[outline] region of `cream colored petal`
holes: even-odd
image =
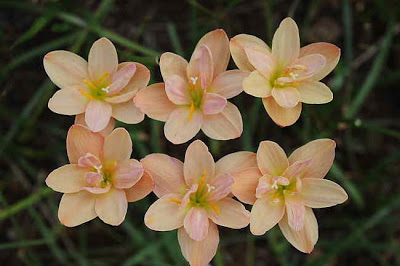
[[[79,125],[74,125],[70,127],[67,136],[67,141],[66,139],[68,157],[71,164],[77,164],[80,157],[85,156],[88,152],[96,156],[96,157],[100,157],[103,147],[104,141],[104,137],[99,133],[95,133],[91,131],[86,127]]]
[[[79,192],[84,185],[86,184],[85,180],[85,176],[88,171],[86,168],[82,168],[75,164],[68,164],[56,169],[49,174],[45,181],[47,186],[58,192],[65,193],[72,193]]]
[[[210,222],[207,237],[202,241],[196,241],[190,238],[183,227],[179,228],[178,233],[178,239],[181,249],[183,255],[190,265],[195,266],[203,266],[207,265],[212,259],[215,255],[217,251],[219,240],[219,235],[217,226],[212,222]]]
[[[161,54],[160,61],[160,68],[162,76],[164,81],[173,75],[178,75],[184,79],[187,79],[187,76],[186,71],[188,63],[185,59],[178,55],[168,52]]]
[[[282,127],[284,127],[292,125],[299,119],[301,112],[302,108],[302,104],[300,103],[296,106],[293,108],[284,108],[278,105],[274,99],[273,97],[266,97],[268,98],[263,98],[263,103],[266,110],[269,115],[273,121],[277,124]]]
[[[179,204],[170,199],[179,200],[180,198],[179,194],[167,194],[162,197],[156,201],[150,206],[145,215],[144,220],[145,225],[149,228],[156,231],[170,231],[182,227],[184,223],[184,221],[187,211],[185,208],[181,208]]]
[[[127,85],[123,88],[122,92],[135,91],[145,88],[148,84],[150,80],[150,71],[147,67],[142,64],[135,62],[123,62],[118,65],[118,70],[122,69],[125,66],[131,63],[135,64],[136,66],[136,70],[134,74],[131,78]]]
[[[298,85],[296,87],[299,93],[301,102],[309,104],[322,104],[327,103],[333,100],[333,94],[329,87],[324,84],[320,82],[308,80],[309,81],[303,81]]]
[[[97,215],[95,212],[95,196],[85,191],[80,191],[80,192],[69,194],[64,194],[61,199],[58,211],[58,218],[62,224],[68,227],[73,227],[82,224],[91,220],[97,217]]]
[[[88,104],[86,108],[85,117],[85,121],[89,128],[91,130],[94,132],[98,132],[106,128],[110,120],[112,113],[112,108],[111,104],[101,101],[97,100],[93,100],[88,103]]]
[[[307,170],[308,167],[313,163],[313,159],[312,158],[308,158],[307,160],[296,161],[289,166],[282,175],[282,177],[293,178],[301,178]]]
[[[311,253],[318,239],[318,224],[314,214],[311,208],[305,208],[305,221],[303,229],[299,231],[295,231],[289,226],[288,222],[287,215],[284,215],[283,219],[279,222],[279,226],[283,234],[288,241],[297,249],[302,252],[307,253]]]
[[[323,56],[319,54],[312,54],[302,57],[298,58],[293,64],[293,67],[300,66],[302,66],[306,68],[303,70],[298,72],[299,75],[295,78],[298,79],[296,80],[309,78],[313,75],[318,72],[324,67],[327,62],[326,58]]]
[[[47,74],[53,83],[62,89],[66,89],[72,87],[79,87],[84,86],[84,81],[89,79],[88,69],[88,65],[86,61],[81,57],[71,52],[65,51],[59,50],[61,51],[53,51],[46,54],[43,60],[44,68]]]
[[[203,100],[202,109],[204,114],[207,115],[213,115],[218,114],[223,111],[223,110],[226,106],[227,102],[226,98],[215,93],[208,93],[208,92],[203,95]]]
[[[249,46],[256,47],[261,50],[266,50],[270,51],[270,49],[266,43],[260,39],[254,36],[245,34],[240,34],[233,37],[230,41],[230,50],[234,61],[238,68],[242,70],[249,71],[254,71],[255,67],[250,63],[244,50],[244,46]]]
[[[236,172],[252,167],[257,167],[256,154],[252,152],[242,151],[238,152],[237,152],[229,154],[223,157],[216,162],[216,166],[215,170],[216,176],[220,174],[226,173],[229,172]]]
[[[269,80],[266,79],[261,73],[256,70],[251,73],[248,77],[243,80],[243,90],[248,94],[257,97],[263,97],[261,98],[269,97],[271,94],[272,88]]]
[[[192,142],[187,149],[185,156],[184,167],[184,174],[186,185],[190,186],[199,182],[203,175],[207,182],[211,182],[215,175],[215,165],[214,160],[206,145],[200,140],[195,140],[197,141]]]
[[[270,79],[274,74],[277,64],[276,60],[272,54],[269,50],[270,49],[261,49],[260,50],[258,46],[256,46],[249,45],[244,47],[245,52],[249,61],[265,78]]]
[[[128,189],[135,185],[141,178],[143,174],[144,170],[144,168],[140,162],[134,159],[128,159],[130,160],[123,161],[117,164],[112,180],[111,180],[114,186],[115,187],[119,189]]]
[[[285,18],[280,24],[274,35],[272,43],[272,53],[276,58],[278,62],[281,66],[286,66],[290,64],[298,58],[300,49],[300,41],[298,28],[294,20],[290,18]]]
[[[348,196],[344,189],[336,183],[329,180],[316,178],[303,178],[302,181],[302,186],[301,197],[304,204],[305,205],[312,208],[322,208],[334,206],[342,203],[348,200]]]
[[[202,207],[192,207],[188,212],[185,217],[184,222],[184,227],[190,238],[191,238],[196,241],[200,241],[204,240],[207,236],[208,232],[209,222],[207,211]]]
[[[137,124],[143,121],[144,119],[144,114],[135,104],[132,100],[123,103],[115,104],[112,107],[112,116],[119,121],[120,121],[127,124]]]
[[[329,43],[320,42],[318,43],[314,43],[301,48],[300,51],[300,57],[302,57],[311,54],[319,54],[323,55],[326,59],[327,61],[324,67],[312,76],[312,79],[317,80],[317,81],[322,79],[328,75],[336,66],[339,61],[341,52],[339,47]]]
[[[190,102],[190,98],[187,81],[185,80],[181,77],[177,75],[172,75],[165,80],[165,91],[169,100],[174,103],[178,105],[182,105],[189,104]]]
[[[231,198],[226,198],[214,203],[220,212],[219,214],[216,214],[214,210],[209,209],[209,216],[212,221],[217,224],[223,226],[230,228],[236,229],[240,229],[245,227],[249,224],[250,218],[250,214],[241,203]]]
[[[257,160],[258,166],[262,173],[273,176],[278,176],[282,174],[290,164],[284,151],[277,143],[270,141],[262,141],[259,145],[257,152]]]
[[[132,141],[130,135],[126,129],[122,128],[117,128],[105,138],[104,147],[104,159],[111,161],[115,160],[116,162],[128,160],[130,158],[132,151]]]
[[[229,44],[229,40],[226,33],[223,29],[217,29],[208,33],[201,38],[197,44],[196,48],[202,45],[206,45],[210,49],[212,56],[214,65],[213,69],[214,77],[220,74],[226,70],[229,62],[230,57]]]
[[[224,173],[215,177],[213,181],[209,183],[210,188],[212,188],[210,192],[209,191],[208,201],[211,202],[217,202],[227,197],[228,197],[231,192],[231,188],[234,182],[234,180],[231,174],[229,173]]]
[[[220,140],[225,140],[234,139],[240,137],[243,131],[243,125],[242,118],[240,112],[236,106],[228,101],[223,111],[215,115],[208,115],[204,117],[204,121],[201,129],[207,136],[213,139]]]
[[[99,132],[100,133],[105,137],[113,131],[115,127],[115,119],[113,118],[111,118],[109,122],[109,123],[106,128]],[[74,124],[81,125],[87,127],[88,127],[85,121],[85,114],[83,113],[75,116],[75,120]]]
[[[112,95],[117,93],[124,89],[125,87],[129,82],[135,73],[136,71],[136,66],[135,64],[130,62],[130,63],[125,64],[124,67],[121,68],[116,71],[112,77],[111,82],[111,84],[108,89],[107,94],[108,95]]]
[[[196,48],[187,67],[187,75],[188,79],[197,78],[197,82],[200,82],[203,89],[207,89],[211,84],[214,78],[213,59],[210,49],[205,45],[201,45]]]
[[[112,104],[124,103],[129,101],[133,99],[133,98],[137,93],[137,91],[130,91],[122,94],[120,93],[113,95],[109,97],[105,98],[105,101]]]
[[[104,222],[108,224],[116,226],[121,224],[125,218],[128,206],[125,191],[120,189],[111,188],[109,192],[107,193],[97,195],[96,200],[95,206],[95,210],[100,219]]]
[[[49,99],[48,106],[50,110],[56,113],[66,115],[74,115],[79,114],[85,112],[87,104],[88,104],[89,100],[78,92],[77,90],[69,88],[71,89],[63,89],[59,90]]]
[[[158,84],[153,84],[149,86],[142,90],[140,90],[133,100],[137,107],[144,113],[151,118],[157,120],[165,122],[173,111],[176,109],[176,105],[171,102],[166,95],[164,83],[156,83]]]
[[[308,169],[303,173],[302,177],[307,178],[323,178],[328,172],[332,165],[335,155],[335,150],[336,144],[333,140],[329,139],[319,139],[310,142],[297,149],[289,156],[289,161],[291,165],[297,161],[307,160],[308,158],[312,158],[312,162]]]
[[[114,45],[108,39],[103,37],[98,40],[94,42],[90,50],[88,58],[88,67],[90,76],[92,80],[96,80],[102,77],[106,74],[112,75],[117,70],[118,66],[118,59],[117,52]]]
[[[187,187],[184,180],[183,169],[183,163],[177,159],[164,154],[151,154],[144,157],[141,161],[145,169],[145,173],[147,173],[153,178],[155,185],[154,192],[159,198],[167,194],[172,193],[179,193],[184,192]]]
[[[285,197],[286,213],[286,214],[288,221],[289,226],[295,231],[299,231],[303,229],[304,228],[305,220],[305,207],[302,203],[300,199],[300,197],[293,197],[287,196],[289,197]]]
[[[249,76],[250,72],[246,71],[238,70],[230,70],[222,73],[216,77],[211,85],[208,89],[208,92],[216,93],[222,96],[227,99],[234,97],[241,93],[243,91],[242,84],[244,79]]]
[[[277,89],[277,88],[272,89],[271,95],[272,95],[278,105],[279,105],[283,108],[293,108],[298,104],[300,99],[300,95],[296,88],[292,87],[284,87],[286,88],[281,88]]]
[[[174,144],[181,144],[186,142],[194,137],[199,131],[203,123],[203,116],[201,112],[195,111],[190,120],[190,114],[189,107],[179,107],[172,112],[169,117],[164,127],[164,132],[165,136],[168,140]]]
[[[256,189],[258,185],[260,179],[262,175],[258,167],[252,167],[243,170],[231,173],[235,181],[231,189],[234,196],[235,196],[242,202],[249,204],[253,204],[256,200]]]
[[[256,200],[252,208],[250,218],[250,230],[252,234],[257,235],[262,235],[275,226],[282,218],[285,212],[285,206],[283,200],[276,202],[268,198],[261,198]]]
[[[128,189],[125,189],[126,196],[128,202],[134,202],[142,199],[152,192],[154,188],[154,182],[150,175],[148,173],[144,172],[142,176],[138,182],[135,185]]]

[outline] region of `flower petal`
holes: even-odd
[[[212,181],[214,177],[215,173],[215,165],[214,160],[206,145],[200,140],[196,140],[190,144],[186,151],[184,165],[184,174],[186,185],[190,186],[193,184],[197,184],[201,178],[205,178],[205,181],[208,183]]]
[[[123,88],[122,92],[126,92],[133,91],[137,92],[139,90],[144,88],[148,85],[150,78],[150,72],[148,68],[142,64],[135,62],[123,62],[118,65],[118,71],[128,65],[133,63],[136,67],[136,70],[134,74],[129,81],[127,85]]]
[[[267,197],[265,198],[261,198],[256,200],[253,206],[251,211],[250,222],[250,230],[253,235],[262,235],[275,226],[282,218],[285,212],[285,206],[283,200],[277,201],[273,201],[271,198]]]
[[[112,116],[116,119],[124,123],[131,124],[136,124],[142,122],[144,119],[144,114],[135,104],[132,100],[123,103],[115,104],[112,107]]]
[[[84,80],[89,79],[88,69],[88,65],[86,61],[81,57],[71,52],[65,51],[59,50],[61,51],[53,51],[46,54],[43,61],[45,71],[53,83],[62,89],[66,89],[71,87],[84,86]]]
[[[294,163],[289,166],[282,175],[283,177],[292,178],[301,178],[309,166],[313,163],[313,159],[311,158],[307,158],[309,159],[294,162]]]
[[[170,76],[174,75],[178,75],[184,79],[187,79],[187,76],[186,71],[188,63],[185,59],[178,55],[168,52],[161,54],[159,65],[160,63],[160,68],[162,76],[164,81],[168,79]]]
[[[115,174],[113,177],[112,181],[114,186],[119,189],[128,189],[135,185],[141,178],[143,174],[144,170],[144,169],[140,162],[134,159],[130,159],[122,162],[117,165],[117,169],[115,170]]]
[[[262,173],[273,176],[278,176],[282,174],[286,169],[289,165],[289,162],[284,151],[277,143],[270,141],[262,141],[259,145],[257,152],[257,158],[258,166]]]
[[[135,73],[136,71],[136,65],[133,63],[127,63],[112,76],[112,79],[111,84],[107,93],[107,95],[111,95],[117,93],[123,89],[129,82]]]
[[[243,91],[242,84],[244,79],[249,76],[250,72],[246,71],[239,70],[229,70],[222,73],[216,77],[208,89],[208,92],[216,93],[222,96],[227,99],[234,97],[241,93]]]
[[[59,114],[68,115],[74,115],[79,114],[85,112],[86,107],[89,101],[87,98],[82,95],[76,90],[71,88],[69,89],[62,89],[57,91],[49,100],[48,104],[48,108],[52,111]]]
[[[279,105],[284,108],[294,108],[299,102],[300,97],[299,93],[296,88],[292,87],[284,87],[286,88],[281,88],[277,89],[277,88],[272,89],[271,93],[273,97],[278,104]]]
[[[152,204],[147,211],[144,218],[145,225],[149,228],[153,230],[160,231],[168,231],[173,230],[179,228],[183,226],[185,217],[187,212],[184,208],[180,208],[180,204],[170,200],[173,199],[180,199],[180,194],[166,194]]]
[[[190,102],[190,97],[188,89],[188,85],[186,81],[181,77],[177,75],[172,75],[165,80],[165,91],[169,100],[174,103],[178,105],[182,105],[187,104]]]
[[[262,175],[258,167],[253,167],[240,171],[231,173],[235,181],[233,185],[231,190],[234,196],[235,196],[241,201],[247,204],[253,204],[256,200],[256,189],[258,185],[260,179]]]
[[[201,38],[197,44],[196,48],[202,45],[206,45],[210,50],[213,60],[213,71],[215,77],[220,74],[226,70],[229,62],[230,57],[229,44],[229,40],[226,33],[223,29],[217,29],[208,33]]]
[[[229,154],[223,157],[216,162],[215,176],[216,175],[217,177],[217,175],[229,172],[231,173],[243,170],[252,167],[257,167],[256,154],[252,152],[242,151],[238,152],[237,152]]]
[[[220,200],[226,197],[230,194],[232,185],[233,185],[234,181],[234,180],[231,174],[227,173],[223,173],[223,174],[216,176],[214,180],[211,182],[210,187],[211,189],[210,194],[208,200],[210,202],[215,202]]]
[[[322,69],[325,65],[327,61],[324,56],[323,56],[319,54],[311,54],[297,59],[293,64],[294,67],[299,66],[304,66],[306,69],[302,71],[298,71],[299,75],[296,79],[305,79],[310,77]]]
[[[299,57],[300,41],[298,28],[294,20],[290,18],[285,18],[280,24],[274,35],[272,43],[272,53],[276,58],[281,66],[286,66],[290,64]]]
[[[318,43],[314,43],[301,48],[300,51],[300,58],[310,54],[319,54],[323,55],[326,59],[327,61],[324,67],[312,76],[312,80],[313,79],[317,81],[322,79],[328,75],[336,66],[339,61],[341,52],[339,47],[329,43],[320,42]]]
[[[142,165],[144,166],[145,172],[149,174],[153,178],[155,185],[154,192],[159,198],[167,194],[172,193],[179,193],[185,190],[186,186],[183,175],[183,163],[177,159],[164,154],[150,154],[141,160]]]
[[[133,100],[136,106],[144,113],[151,118],[154,119],[165,122],[176,107],[168,98],[165,91],[164,83],[156,83],[158,84],[153,84],[139,91],[135,98]]]
[[[109,192],[104,194],[99,194],[96,199],[95,210],[100,219],[104,222],[108,224],[116,226],[121,224],[124,220],[126,215],[128,205],[126,195],[124,190],[119,189],[111,188]]]
[[[303,81],[298,85],[296,87],[299,93],[301,102],[309,104],[322,104],[327,103],[333,100],[333,94],[331,90],[324,84],[320,82],[308,80],[309,81]]]
[[[97,100],[93,100],[88,103],[88,104],[86,108],[85,119],[85,121],[89,128],[91,130],[94,132],[98,132],[106,128],[110,120],[112,113],[112,106],[109,104],[105,102]]]
[[[210,49],[205,45],[199,45],[195,50],[187,67],[187,75],[188,79],[195,78],[197,77],[200,82],[203,89],[207,89],[212,82],[214,77],[213,68],[213,58]]]
[[[261,97],[263,98],[268,97],[272,94],[271,93],[272,88],[269,80],[264,77],[261,73],[256,70],[255,70],[246,78],[243,81],[243,90],[248,94],[257,97]]]
[[[230,48],[233,60],[239,69],[249,71],[254,71],[255,67],[250,63],[243,47],[249,46],[256,47],[260,50],[266,50],[270,51],[270,49],[266,43],[260,39],[254,36],[245,34],[240,34],[233,37],[230,41]]]
[[[68,194],[64,194],[61,199],[58,211],[58,218],[62,224],[68,227],[73,227],[82,224],[95,218],[97,215],[95,212],[95,196],[85,191],[80,191],[80,192]]]
[[[111,185],[108,185],[104,187],[83,187],[82,189],[89,192],[93,194],[103,194],[109,192],[111,188]]]
[[[199,131],[203,123],[203,116],[200,111],[195,111],[192,117],[190,117],[190,112],[189,107],[179,107],[174,110],[170,115],[164,127],[164,132],[165,136],[168,140],[174,144],[181,144],[186,142],[195,136]]]
[[[96,80],[102,77],[107,74],[112,75],[117,70],[118,64],[118,59],[117,52],[114,45],[108,39],[103,37],[98,40],[94,42],[90,50],[88,58],[88,65],[89,73],[92,79],[92,80]]]
[[[154,188],[154,182],[150,175],[148,173],[144,172],[143,173],[143,174],[139,181],[133,186],[128,189],[125,189],[126,196],[128,202],[134,202],[142,199],[152,192]]]
[[[341,203],[345,202],[349,198],[347,194],[342,187],[335,183],[329,180],[316,178],[303,178],[302,181],[302,186],[301,197],[304,205],[313,208],[322,208],[334,206]]]
[[[113,104],[123,103],[133,99],[134,96],[136,95],[137,91],[128,91],[130,92],[122,93],[122,92],[111,96],[104,99],[107,102]]]
[[[307,160],[308,158],[312,158],[312,162],[308,169],[303,173],[302,178],[323,178],[328,172],[332,165],[335,155],[335,150],[336,144],[333,140],[327,139],[319,139],[310,142],[297,149],[289,156],[289,161],[291,165],[297,161]]]
[[[75,164],[68,164],[54,170],[49,174],[45,181],[47,186],[58,192],[65,193],[72,193],[79,192],[85,184],[85,175],[88,170],[79,166]]]
[[[302,104],[298,103],[296,107],[290,108],[284,108],[277,104],[273,97],[269,97],[267,98],[263,98],[263,103],[265,108],[269,115],[275,123],[282,127],[284,127],[289,126],[293,124],[299,119],[301,112],[302,108]]]
[[[201,241],[205,239],[208,233],[209,223],[208,215],[206,210],[204,208],[200,207],[192,207],[188,212],[185,217],[184,222],[184,227],[190,238],[191,238],[196,241]]]
[[[205,116],[203,124],[201,128],[204,133],[209,137],[213,139],[220,140],[225,140],[234,139],[240,137],[243,131],[243,124],[241,115],[237,107],[231,103],[227,101],[226,107],[220,113],[213,115],[209,115]]]
[[[111,161],[114,160],[118,162],[127,160],[130,158],[132,151],[132,141],[129,134],[127,130],[123,128],[117,128],[105,138],[104,147],[104,158]]]
[[[88,153],[92,154],[99,158],[102,152],[104,141],[104,137],[100,133],[96,133],[91,131],[86,127],[79,125],[74,125],[70,127],[67,136],[67,141],[66,139],[68,157],[71,164],[77,164],[80,157],[84,156]]]
[[[109,123],[106,128],[99,132],[99,133],[105,137],[113,131],[115,127],[115,119],[113,118],[111,118],[109,122]],[[83,113],[75,116],[75,119],[74,124],[81,125],[87,127],[88,127],[85,121],[85,114]]]
[[[305,220],[305,207],[298,199],[298,197],[294,197],[291,199],[292,197],[285,197],[286,213],[288,221],[289,226],[295,231],[299,231],[303,229],[304,228]]]
[[[218,229],[216,225],[212,222],[210,222],[208,233],[206,237],[203,241],[195,241],[188,235],[183,227],[179,228],[178,233],[178,239],[181,249],[182,253],[185,258],[191,265],[196,266],[200,266],[207,265],[212,259],[215,255],[218,247],[219,239]]]
[[[288,241],[297,249],[302,252],[307,253],[311,253],[318,239],[318,226],[317,221],[313,212],[311,208],[305,208],[305,218],[304,225],[303,229],[299,231],[295,231],[290,227],[288,223],[288,219],[287,215],[284,215],[283,219],[279,222],[279,226],[283,234]]]
[[[231,198],[226,198],[219,201],[215,204],[220,213],[216,215],[214,210],[211,210],[212,214],[208,217],[215,223],[219,225],[224,226],[229,228],[238,229],[246,227],[249,223],[250,218],[250,214],[241,203]]]
[[[255,46],[249,45],[244,47],[245,52],[249,61],[265,78],[270,79],[272,75],[273,75],[277,64],[275,59],[271,52],[267,48],[261,49],[260,50],[258,46]]]
[[[203,113],[206,115],[212,115],[217,114],[223,111],[223,110],[226,106],[227,102],[226,98],[215,93],[205,93],[203,97],[203,103],[202,107],[203,109]]]

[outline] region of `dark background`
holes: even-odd
[[[244,121],[244,132],[241,138],[231,141],[211,141],[200,132],[197,137],[205,141],[216,159],[238,150],[256,150],[259,142],[266,139],[278,142],[289,153],[314,138],[329,137],[337,142],[336,161],[327,177],[342,185],[349,194],[349,201],[339,206],[315,211],[320,227],[320,238],[312,254],[304,255],[289,245],[277,227],[260,237],[252,236],[247,228],[240,230],[228,230],[220,227],[221,244],[213,265],[400,265],[400,144],[400,44],[399,1],[364,0],[292,1],[265,0],[249,1],[240,0],[186,1],[114,1],[110,0],[98,1],[33,0],[29,1],[0,1],[0,249],[0,265],[185,265],[176,238],[176,232],[153,232],[143,225],[143,216],[150,203],[156,198],[153,194],[141,201],[130,204],[126,221],[119,228],[106,225],[97,219],[72,229],[61,226],[57,218],[57,209],[61,195],[45,187],[44,180],[49,172],[67,162],[65,146],[66,133],[74,118],[53,113],[47,107],[47,101],[57,88],[48,80],[42,65],[43,56],[50,51],[60,49],[70,50],[86,58],[92,43],[101,36],[109,38],[117,47],[120,61],[136,61],[145,64],[152,72],[152,83],[161,81],[157,59],[162,52],[171,51],[182,55],[188,59],[197,41],[210,30],[222,27],[230,37],[242,33],[258,36],[270,44],[275,30],[282,19],[290,15],[299,25],[302,45],[322,41],[334,43],[342,49],[341,59],[335,71],[324,80],[334,92],[334,102],[322,105],[305,105],[300,119],[295,125],[283,129],[274,124],[265,111],[260,100],[243,93],[232,100],[241,110]],[[176,146],[167,142],[163,135],[163,123],[147,119],[138,125],[124,125],[131,133],[134,143],[133,157],[139,159],[152,152],[163,152],[182,159],[188,143]],[[229,69],[236,68],[231,61]]]

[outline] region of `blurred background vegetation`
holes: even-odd
[[[221,246],[211,265],[400,265],[400,87],[399,1],[369,0],[323,0],[307,1],[260,0],[166,1],[146,0],[120,1],[106,0],[100,1],[33,0],[29,1],[0,1],[0,247],[0,265],[186,265],[179,248],[175,232],[154,232],[143,226],[143,216],[150,203],[156,199],[154,195],[130,205],[126,221],[119,227],[107,226],[97,219],[75,228],[65,228],[57,220],[57,209],[61,195],[45,187],[44,180],[49,172],[67,162],[65,143],[67,129],[73,122],[73,118],[52,113],[47,107],[48,100],[57,88],[49,81],[43,69],[42,59],[47,52],[58,49],[70,50],[86,58],[91,44],[102,35],[108,38],[117,46],[120,61],[136,61],[145,64],[152,72],[152,83],[161,81],[157,60],[162,52],[171,51],[188,58],[196,42],[207,32],[216,28],[224,28],[230,37],[242,33],[254,34],[270,44],[274,32],[280,21],[287,16],[293,17],[299,25],[303,45],[319,41],[331,42],[342,48],[342,56],[337,69],[324,80],[334,91],[334,101],[324,105],[305,105],[301,118],[294,126],[282,129],[275,125],[265,112],[260,100],[243,93],[232,100],[241,110],[245,125],[242,138],[231,141],[211,141],[201,133],[197,137],[207,143],[216,159],[234,151],[245,150],[255,151],[260,141],[268,139],[280,143],[288,153],[305,143],[316,138],[327,137],[334,139],[338,143],[335,163],[327,177],[341,184],[351,197],[344,205],[315,211],[320,227],[319,241],[312,255],[304,255],[289,245],[277,227],[261,237],[252,236],[247,228],[240,230],[221,230]],[[128,128],[134,141],[133,157],[139,159],[152,152],[163,152],[182,159],[188,144],[174,146],[163,137],[163,123],[147,119],[138,125],[120,125]],[[230,68],[236,68],[231,61]]]

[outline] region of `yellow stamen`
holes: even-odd
[[[109,76],[109,73],[107,72],[102,76],[95,82],[100,83],[105,79],[105,78]]]
[[[183,203],[181,202],[183,201],[176,199],[172,198],[167,201],[173,202],[179,204]]]
[[[207,175],[207,171],[205,168],[200,178],[200,182],[199,186],[200,186],[204,185],[206,176]]]
[[[188,122],[192,120],[193,118],[194,112],[195,110],[194,101],[191,101],[190,104],[190,111],[188,120],[187,120]]]
[[[90,95],[82,89],[78,89],[81,94],[91,100],[95,100],[95,98],[94,97]]]
[[[84,83],[94,89],[98,88],[91,82],[86,80],[85,80],[84,79]]]
[[[220,211],[216,205],[212,203],[209,203],[209,204],[216,213],[218,216],[220,213]]]

